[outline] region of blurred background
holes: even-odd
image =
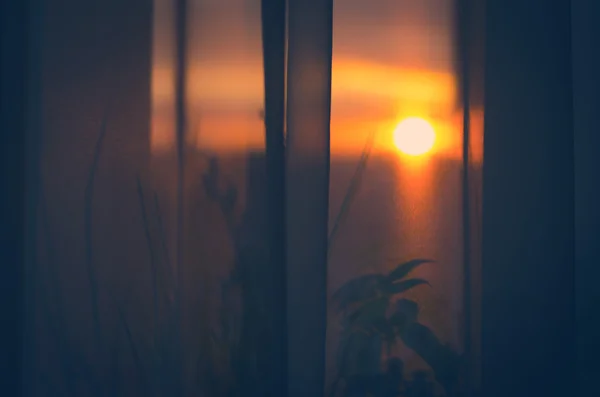
[[[261,0],[189,0],[184,4],[173,0],[96,1],[80,4],[72,0],[47,1],[39,35],[39,100],[36,104],[40,139],[29,147],[37,161],[30,188],[30,273],[36,281],[28,292],[29,313],[26,358],[31,372],[30,395],[99,396],[117,395],[198,396],[269,395],[276,348],[268,348],[278,328],[273,300],[279,290],[270,238],[265,135],[265,89]],[[326,391],[332,395],[379,395],[368,386],[352,386],[356,375],[380,376],[392,358],[403,363],[402,393],[416,395],[420,379],[429,388],[426,395],[462,395],[474,347],[465,345],[465,333],[474,324],[471,298],[477,287],[475,268],[479,253],[464,241],[478,241],[480,175],[483,143],[481,130],[465,138],[456,5],[453,0],[410,1],[406,0],[334,1],[331,96],[327,284]],[[415,268],[409,276],[428,282],[390,297],[388,315],[398,300],[410,300],[419,310],[415,321],[433,342],[426,350],[410,347],[400,336],[389,350],[382,335],[375,335],[354,359],[366,363],[363,369],[347,370],[341,354],[347,317],[336,310],[335,292],[354,279],[369,274],[387,275],[401,264],[417,259],[430,260]],[[418,119],[426,129],[402,127],[405,119]],[[440,381],[440,364],[452,379]],[[424,134],[431,137],[430,145],[418,146]]]

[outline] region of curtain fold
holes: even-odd
[[[324,387],[325,359],[327,262],[327,236],[329,169],[331,82],[332,27],[333,0],[289,0],[288,8],[287,125],[286,163],[287,167],[287,282],[288,380],[288,397],[322,395]]]
[[[271,314],[270,369],[270,376],[268,388],[269,395],[275,397],[284,396],[286,392],[286,370],[287,366],[286,343],[287,338],[286,323],[286,278],[285,237],[286,233],[285,208],[285,153],[284,134],[285,112],[285,90],[286,8],[286,0],[261,0],[264,88],[264,110],[265,134],[268,222],[268,237],[270,244],[270,276],[269,283],[272,287],[268,310]]]

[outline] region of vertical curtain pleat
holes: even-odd
[[[600,167],[598,152],[600,145],[600,136],[597,129],[600,124],[600,114],[597,110],[600,106],[600,79],[597,71],[600,70],[600,59],[596,51],[600,34],[600,26],[597,22],[597,17],[600,13],[600,1],[573,1],[571,7],[572,17],[572,42],[574,121],[574,145],[575,161],[574,165],[575,213],[575,275],[577,343],[577,382],[580,395],[592,395],[597,388],[597,375],[600,371],[600,362],[596,359],[600,353],[600,323],[597,319],[598,288],[597,281],[600,277],[600,269],[597,265],[600,261],[600,235],[597,230],[600,223],[600,193],[597,172]]]
[[[470,118],[471,82],[469,56],[470,55],[469,40],[471,17],[469,6],[469,0],[458,0],[456,4],[456,11],[458,59],[458,72],[460,79],[460,98],[463,112],[462,169],[462,195],[463,261],[464,265],[463,272],[463,300],[464,322],[463,346],[468,375],[471,375],[473,366],[472,357],[472,288],[473,284],[472,275],[472,266],[471,209],[472,203],[470,191],[471,171],[470,163],[471,159],[470,146]],[[472,388],[471,377],[467,376],[465,380],[467,391]]]
[[[463,186],[464,262],[464,307],[465,317],[464,353],[467,358],[466,366],[465,387],[467,395],[479,395],[481,386],[481,254],[482,231],[481,229],[482,213],[483,124],[484,76],[484,55],[485,3],[478,0],[458,0],[457,4],[458,8],[458,24],[462,104],[464,112],[463,159]]]
[[[31,385],[22,382],[21,371],[31,369],[32,355],[36,353],[34,343],[23,343],[24,340],[30,340],[35,324],[30,313],[34,312],[31,274],[34,248],[34,232],[31,221],[35,219],[36,195],[32,185],[36,188],[37,152],[29,158],[29,143],[33,135],[30,130],[37,127],[39,112],[33,107],[27,105],[32,93],[37,93],[37,85],[28,68],[39,67],[33,60],[37,60],[32,50],[38,47],[34,45],[40,35],[30,27],[30,22],[37,22],[38,14],[28,15],[28,2],[5,2],[0,5],[0,53],[1,63],[0,86],[0,133],[3,145],[0,149],[0,184],[2,191],[0,198],[0,262],[3,266],[3,276],[0,282],[0,297],[4,324],[3,331],[1,367],[3,375],[0,387],[4,396],[23,390],[23,395],[33,395]]]
[[[175,265],[176,269],[175,306],[175,321],[173,333],[175,337],[170,341],[175,345],[171,347],[174,353],[170,365],[175,375],[174,379],[178,378],[180,382],[173,382],[173,396],[182,396],[184,392],[183,359],[183,337],[182,328],[184,324],[183,318],[185,293],[184,288],[185,275],[183,254],[184,250],[185,178],[185,139],[187,126],[186,99],[187,37],[187,20],[188,4],[187,0],[175,0],[174,6],[175,22],[175,126],[176,152],[176,194],[175,208],[176,212],[175,219]]]
[[[323,394],[324,382],[326,315],[327,253],[327,231],[329,174],[332,29],[333,0],[289,0],[288,26],[287,127],[287,226],[288,390],[288,397],[317,396]]]
[[[491,397],[536,395],[557,397],[574,394],[575,380],[574,274],[573,121],[570,1],[488,1],[485,7],[485,127],[483,183],[482,254],[482,395]]]
[[[271,316],[270,332],[271,338],[267,353],[270,358],[270,379],[266,379],[268,395],[274,397],[285,396],[286,386],[286,314],[285,243],[285,157],[284,134],[285,102],[285,32],[286,0],[261,0],[264,76],[266,146],[268,218],[269,223],[270,271],[271,279],[267,281],[271,289],[269,302],[272,306],[267,309]]]

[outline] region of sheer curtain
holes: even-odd
[[[37,22],[36,72],[40,87],[32,97],[33,138],[27,149],[34,159],[28,181],[29,250],[27,303],[26,364],[32,381],[28,386],[30,396],[98,396],[361,396],[393,393],[464,396],[465,334],[471,323],[468,274],[467,257],[477,262],[478,228],[479,203],[464,197],[478,197],[481,162],[481,105],[473,102],[465,114],[466,87],[460,67],[454,0],[403,1],[313,0],[160,0],[104,1],[44,0],[44,15]],[[417,118],[436,133],[432,151],[417,158],[406,155],[396,137],[402,121]]]
[[[330,130],[332,25],[333,1],[310,0],[306,1],[289,1],[288,21],[287,140],[286,152],[287,160],[287,264],[288,330],[288,396],[320,395],[323,391],[325,370],[325,354],[327,263],[328,233],[327,229],[329,200]]]
[[[107,1],[80,2],[49,0],[43,2],[44,16],[36,20],[36,75],[41,87],[33,93],[30,111],[36,123],[28,151],[32,159],[27,214],[30,219],[25,366],[32,381],[27,386],[30,396],[199,395],[234,395],[277,396],[322,390],[325,317],[328,137],[331,23],[331,3],[291,2],[288,34],[285,1],[237,0],[229,3],[207,0]],[[304,35],[306,26],[317,21],[312,36]],[[286,74],[286,50],[292,53]],[[290,142],[283,146],[286,128]]]
[[[480,86],[467,84],[473,62],[465,48],[472,46],[471,5],[453,0],[403,1],[374,0],[370,2],[342,1],[335,3],[333,31],[332,115],[331,120],[330,242],[328,258],[327,392],[336,395],[392,393],[457,396],[472,392],[471,378],[477,366],[473,359],[477,345],[476,339],[478,307],[472,303],[478,286],[480,208],[478,202],[482,161],[482,112]],[[428,134],[434,137],[424,148],[420,139]]]

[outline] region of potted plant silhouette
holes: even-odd
[[[424,259],[415,259],[399,265],[387,274],[369,274],[358,277],[349,281],[336,291],[332,297],[336,312],[342,316],[343,330],[338,355],[338,377],[333,385],[332,394],[336,394],[339,382],[343,380],[347,387],[352,384],[357,377],[374,377],[379,370],[383,347],[390,354],[393,347],[399,340],[425,360],[431,368],[437,381],[445,390],[447,396],[456,396],[458,384],[459,355],[442,343],[429,328],[418,322],[418,303],[408,299],[397,299],[399,295],[416,287],[429,284],[426,280],[418,278],[407,278],[412,271],[421,265],[432,261]]]

